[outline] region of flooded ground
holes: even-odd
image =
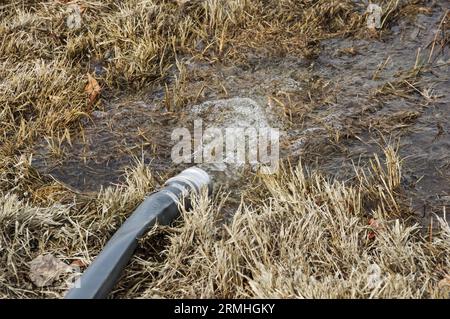
[[[167,130],[176,120],[173,114],[156,111],[152,106],[141,101],[126,100],[125,102],[110,103],[101,111],[93,111],[91,119],[87,120],[85,126],[80,132],[80,136],[70,142],[66,141],[62,144],[61,152],[52,152],[52,140],[44,140],[33,160],[34,165],[43,172],[50,175],[71,188],[83,192],[98,191],[100,187],[120,182],[125,168],[137,160],[142,160],[151,166],[156,175],[170,173],[171,168],[170,149],[170,133],[167,137]]]
[[[102,186],[120,182],[123,171],[135,158],[143,158],[162,179],[180,170],[183,166],[173,165],[170,156],[172,147],[171,134],[174,128],[181,127],[191,128],[195,106],[208,102],[201,116],[205,126],[228,125],[233,122],[220,120],[230,116],[229,110],[216,108],[216,101],[239,98],[250,99],[259,105],[258,112],[247,118],[248,124],[256,118],[281,131],[281,154],[283,158],[301,159],[304,163],[344,180],[352,178],[354,162],[365,164],[388,141],[399,143],[400,155],[404,158],[403,173],[404,189],[411,201],[411,207],[427,221],[433,213],[442,214],[443,208],[450,206],[450,54],[448,43],[441,47],[438,40],[444,32],[441,23],[445,12],[450,6],[447,1],[438,1],[431,11],[418,14],[414,19],[403,19],[391,27],[390,32],[381,38],[336,38],[322,41],[318,55],[313,59],[290,56],[249,55],[245,64],[237,65],[199,63],[192,57],[180,57],[181,66],[175,71],[176,79],[170,81],[168,88],[153,88],[137,97],[129,97],[107,102],[102,110],[94,111],[77,139],[63,144],[63,152],[55,154],[51,141],[42,141],[36,150],[33,165],[40,171],[79,191],[96,191]],[[235,109],[230,115],[242,116],[243,112]]]

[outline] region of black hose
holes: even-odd
[[[65,299],[99,299],[106,298],[115,285],[121,274],[134,252],[137,246],[139,238],[143,236],[154,224],[166,225],[175,219],[180,213],[180,200],[184,200],[184,208],[190,209],[189,195],[192,191],[197,193],[204,187],[208,187],[209,192],[211,192],[211,180],[207,173],[197,167],[193,167],[183,171],[183,172],[167,181],[163,189],[147,197],[144,201],[132,214],[116,232],[93,262],[78,280],[73,288],[66,294]]]

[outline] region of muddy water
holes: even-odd
[[[224,118],[239,118],[239,125],[244,127],[256,119],[281,131],[281,156],[295,159],[302,157],[304,162],[343,180],[352,178],[353,162],[364,163],[376,153],[380,154],[380,145],[385,145],[387,141],[398,141],[401,155],[404,159],[403,183],[412,207],[427,221],[433,213],[442,214],[443,208],[450,206],[450,55],[448,43],[442,49],[437,43],[432,58],[432,64],[416,78],[407,77],[407,73],[417,64],[428,60],[432,41],[438,31],[444,10],[449,7],[448,1],[437,1],[430,14],[419,14],[413,18],[402,18],[380,39],[367,37],[363,39],[350,38],[325,40],[321,44],[321,54],[313,60],[290,56],[276,57],[249,55],[244,65],[207,64],[186,56],[183,60],[187,75],[181,90],[185,99],[183,108],[172,113],[165,110],[164,95],[160,89],[149,90],[144,96],[130,97],[108,102],[103,109],[92,114],[92,120],[85,124],[83,133],[75,140],[64,144],[64,154],[53,155],[45,141],[37,148],[34,164],[37,169],[81,191],[95,191],[100,187],[121,181],[123,171],[136,157],[144,159],[158,175],[172,175],[184,166],[173,165],[170,156],[173,143],[169,137],[175,127],[188,127],[191,131],[194,118],[203,118],[204,126],[231,125]],[[250,99],[259,106],[253,115],[242,119],[248,104],[233,110],[218,107],[225,99]],[[200,107],[203,112],[195,113]]]
[[[122,182],[125,169],[138,160],[142,161],[151,166],[155,176],[162,175],[161,179],[165,179],[164,174],[172,172],[172,168],[170,156],[170,134],[167,134],[167,128],[177,121],[173,114],[158,111],[156,105],[151,103],[144,103],[141,99],[127,98],[109,103],[100,111],[93,112],[90,119],[86,119],[84,127],[76,138],[69,141],[65,140],[61,145],[62,152],[54,152],[50,146],[53,142],[41,141],[33,160],[33,165],[43,173],[50,175],[67,186],[78,191],[85,192],[98,191],[100,187]]]
[[[386,141],[399,142],[400,155],[403,159],[403,185],[410,199],[411,207],[428,222],[435,213],[442,216],[443,210],[450,207],[450,63],[450,52],[448,43],[432,55],[430,67],[422,72],[416,80],[405,76],[416,64],[429,61],[431,44],[439,30],[439,25],[445,11],[450,5],[442,1],[429,16],[420,14],[413,20],[404,20],[392,27],[392,34],[383,41],[348,41],[330,40],[323,43],[324,49],[317,62],[318,71],[326,77],[332,76],[335,83],[339,83],[339,89],[334,107],[338,109],[331,125],[351,131],[350,137],[340,142],[339,149],[322,158],[321,168],[335,175],[346,176],[352,169],[352,162],[363,161],[375,153],[379,153],[379,145],[385,145]],[[405,96],[403,89],[396,94],[376,94],[381,88],[390,83],[396,87],[399,82],[407,88]],[[341,54],[348,48],[352,48],[352,54]]]

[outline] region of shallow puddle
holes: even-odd
[[[98,191],[100,187],[120,182],[126,168],[136,160],[142,160],[152,167],[153,173],[163,175],[169,172],[172,166],[170,156],[170,128],[176,121],[173,114],[156,110],[152,105],[139,101],[127,99],[107,105],[103,111],[95,111],[78,136],[69,142],[65,141],[62,145],[62,154],[55,154],[47,141],[42,141],[33,160],[33,165],[42,172],[48,174],[68,186],[79,191]]]

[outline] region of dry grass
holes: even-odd
[[[353,1],[271,0],[191,0],[181,6],[175,1],[140,0],[70,1],[29,1],[10,1],[0,7],[0,298],[62,297],[65,287],[62,279],[50,287],[36,288],[29,279],[29,262],[38,255],[51,253],[68,263],[75,260],[88,264],[131,211],[157,185],[151,173],[141,162],[128,172],[123,185],[109,188],[91,196],[80,194],[35,171],[31,165],[34,141],[46,139],[56,157],[62,155],[61,144],[80,132],[82,120],[102,105],[102,99],[159,85],[167,86],[165,101],[169,110],[176,111],[188,102],[184,89],[185,71],[180,59],[187,54],[206,62],[246,63],[247,55],[253,52],[274,55],[296,54],[312,60],[320,50],[319,40],[335,36],[366,36],[364,28],[364,8]],[[153,230],[141,243],[141,248],[119,285],[114,296],[127,297],[416,297],[445,297],[447,292],[438,286],[450,264],[448,257],[450,233],[449,226],[442,221],[439,230],[427,239],[408,218],[399,196],[400,164],[394,150],[387,149],[387,166],[375,159],[371,170],[358,170],[358,181],[350,184],[330,180],[316,173],[307,173],[298,166],[249,186],[250,200],[243,203],[229,223],[220,222],[224,203],[221,192],[212,203],[204,198],[173,227]],[[395,20],[405,8],[418,1],[385,1],[390,9],[384,17],[385,26]],[[86,94],[87,73],[92,74],[102,87],[101,99],[92,105]],[[82,21],[80,29],[69,29],[66,24],[69,5],[80,5]],[[373,229],[368,224],[371,217],[379,226]]]
[[[153,229],[142,241],[137,256],[133,258],[114,294],[115,297],[171,298],[175,297],[232,298],[447,298],[449,290],[440,283],[449,270],[450,227],[443,219],[432,235],[424,233],[403,205],[400,196],[401,164],[394,148],[387,147],[383,163],[377,156],[366,171],[358,170],[357,179],[351,183],[332,181],[314,172],[308,172],[300,165],[283,169],[277,176],[262,176],[259,193],[253,193],[252,203],[243,202],[229,223],[223,224],[221,210],[226,201],[220,192],[212,201],[204,197],[197,200],[193,211],[183,213],[182,219],[171,227]],[[2,195],[0,208],[1,284],[0,294],[4,297],[61,297],[66,287],[63,280],[41,290],[33,287],[28,278],[28,263],[35,255],[51,253],[68,263],[76,259],[88,264],[104,244],[106,240],[147,192],[154,188],[154,181],[146,166],[138,163],[133,171],[129,171],[125,185],[120,188],[109,188],[83,204],[57,204],[44,208],[36,207],[19,200],[15,195]]]
[[[400,164],[394,149],[387,147],[385,164],[375,158],[371,169],[351,184],[328,180],[319,174],[307,172],[299,166],[286,169],[277,175],[263,178],[264,199],[250,205],[243,203],[229,224],[224,226],[217,222],[221,214],[221,201],[199,200],[193,211],[183,214],[183,223],[177,227],[160,231],[164,234],[167,247],[163,254],[165,263],[135,258],[134,263],[139,265],[142,272],[150,274],[143,280],[134,278],[130,270],[125,276],[124,281],[129,280],[129,287],[134,287],[134,293],[124,295],[128,297],[136,296],[135,291],[143,291],[139,297],[244,298],[411,298],[448,297],[448,292],[437,284],[444,277],[450,262],[448,256],[450,228],[442,219],[439,231],[430,238],[425,238],[418,224],[407,218],[408,212],[397,199],[400,177]]]
[[[96,255],[107,240],[145,195],[154,189],[155,183],[148,167],[142,164],[138,164],[135,169],[127,173],[126,182],[122,187],[110,188],[100,192],[96,198],[78,198],[77,203],[65,199],[65,204],[55,204],[44,207],[37,207],[18,199],[16,195],[6,194],[0,194],[0,263],[2,271],[0,278],[0,296],[12,298],[35,297],[41,296],[52,297],[60,296],[67,287],[62,280],[49,288],[37,289],[29,279],[29,262],[38,255],[51,253],[69,263],[74,260],[79,260],[87,264]]]

